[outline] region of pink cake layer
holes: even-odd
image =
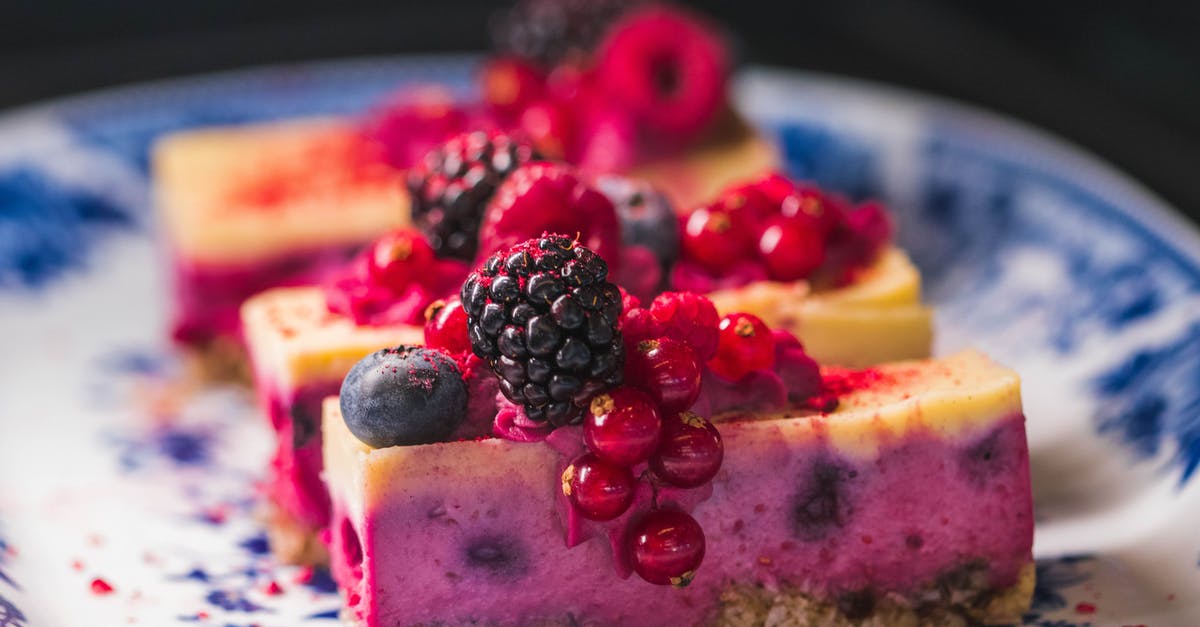
[[[412,447],[406,467],[418,472],[389,482],[385,496],[367,501],[366,511],[356,512],[335,493],[332,555],[334,575],[345,592],[353,615],[367,627],[425,624],[509,624],[692,625],[713,621],[721,593],[736,584],[790,589],[830,602],[872,594],[912,595],[967,567],[983,567],[988,584],[997,590],[1017,584],[1019,571],[1031,560],[1033,518],[1024,417],[1018,414],[993,423],[986,432],[953,442],[922,436],[889,443],[869,462],[841,458],[822,437],[797,437],[785,421],[721,424],[727,455],[710,497],[692,512],[707,535],[707,553],[692,585],[682,590],[650,585],[635,576],[621,580],[615,572],[608,542],[598,538],[568,549],[554,494],[562,462],[548,447],[497,440]],[[459,466],[482,460],[504,460],[504,466],[462,471]],[[491,447],[497,450],[484,454],[457,449],[464,446]]]
[[[250,263],[218,264],[174,258],[172,270],[175,302],[171,327],[173,340],[186,345],[199,346],[217,339],[238,339],[240,326],[239,307],[245,299],[270,287],[316,284],[331,272],[345,265],[360,246],[333,247],[293,253],[282,257]]]
[[[270,501],[292,520],[314,531],[320,530],[328,525],[331,510],[329,493],[320,476],[322,469],[321,403],[324,398],[339,393],[341,380],[311,382],[297,389],[285,389],[270,378],[259,377],[257,386],[260,406],[268,417],[276,440],[276,447],[262,488]]]

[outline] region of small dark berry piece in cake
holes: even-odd
[[[348,428],[358,439],[375,448],[424,444],[443,441],[460,425],[466,415],[467,389],[456,362],[442,351],[418,347],[402,346],[378,351],[359,361],[345,378],[340,390],[340,402],[343,418]]]
[[[477,131],[456,136],[428,153],[422,162],[408,172],[407,186],[410,196],[412,219],[439,256],[471,261],[477,250],[479,225],[488,202],[501,182],[520,165],[538,158],[533,146],[522,137],[495,132]]]
[[[611,266],[620,257],[621,231],[615,208],[605,196],[585,183],[571,166],[562,163],[534,162],[522,166],[508,177],[487,207],[479,233],[480,256],[485,256],[548,232],[577,235],[579,243],[592,251]]]
[[[682,342],[664,337],[651,340],[644,340],[633,347],[627,358],[627,378],[631,384],[647,392],[659,405],[663,412],[669,413],[687,410],[698,398],[701,390],[702,370],[691,348]]]
[[[611,520],[623,514],[632,503],[636,486],[633,475],[628,467],[609,463],[592,454],[588,453],[573,460],[564,470],[561,476],[561,490],[580,515],[591,520],[602,521]]]
[[[467,328],[468,324],[468,317],[459,297],[455,296],[447,300],[439,300],[430,305],[426,313],[426,323],[424,329],[425,344],[431,348],[441,349],[453,355],[459,354],[471,351]]]
[[[598,178],[595,185],[614,203],[622,228],[622,241],[625,246],[644,246],[655,254],[664,270],[668,270],[679,256],[679,221],[674,207],[664,194],[646,182],[613,175]]]
[[[632,6],[639,4],[638,0],[521,0],[508,11],[495,15],[492,24],[492,39],[497,49],[538,63],[546,68],[563,62],[581,64],[588,59],[610,25]]]
[[[736,381],[753,371],[772,367],[775,360],[775,339],[771,331],[762,320],[751,314],[743,313],[733,313],[722,318],[719,327],[719,342],[716,356],[706,364],[716,374],[727,379]]]
[[[657,5],[631,12],[614,25],[601,48],[598,69],[600,81],[608,96],[634,119],[646,135],[664,143],[666,149],[674,149],[695,139],[714,122],[726,106],[726,84],[728,64],[723,43],[713,30],[693,16],[678,9]]]
[[[583,433],[585,443],[594,454],[608,462],[623,466],[631,466],[646,461],[658,447],[661,430],[661,422],[655,403],[644,393],[626,385],[600,394],[592,399],[590,410],[585,417]]]
[[[579,423],[593,396],[622,382],[624,355],[622,339],[617,327],[623,310],[620,290],[607,280],[609,268],[603,259],[570,237],[546,234],[490,256],[463,284],[461,298],[468,315],[468,335],[475,355],[487,360],[500,379],[500,389],[509,400],[523,407],[527,417],[536,422],[550,421],[554,425]]]
[[[684,411],[664,419],[662,440],[657,451],[650,461],[650,467],[659,478],[677,487],[694,488],[709,482],[718,472],[723,460],[723,441],[717,428],[709,421],[695,413]]]
[[[634,571],[642,578],[652,584],[685,587],[689,585],[703,560],[705,552],[705,537],[702,529],[695,519],[687,513],[673,510],[653,510],[644,515],[630,530],[627,540],[627,548]]]
[[[734,213],[718,205],[699,207],[686,217],[681,236],[683,257],[694,262],[715,275],[721,275],[727,272],[735,262],[750,254],[754,246],[754,238],[748,221],[738,219]]]

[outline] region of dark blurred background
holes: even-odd
[[[742,60],[862,77],[952,97],[1024,119],[1074,141],[1130,173],[1191,217],[1200,222],[1200,3],[1119,2],[1111,3],[1009,1],[988,3],[847,0],[807,3],[742,0],[687,3],[722,21],[737,38]],[[486,18],[500,3],[481,0],[425,0],[421,2],[276,0],[47,0],[6,4],[0,39],[0,109],[93,88],[264,63],[405,52],[481,50],[487,45]]]

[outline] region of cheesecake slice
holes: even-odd
[[[691,514],[708,532],[703,564],[685,589],[652,585],[613,565],[619,544],[598,536],[568,548],[558,486],[565,461],[553,447],[492,438],[372,449],[349,432],[335,397],[324,402],[325,474],[333,502],[332,570],[346,597],[346,616],[364,627],[446,624],[531,625],[707,625],[1012,624],[1028,609],[1033,588],[1033,519],[1028,456],[1018,376],[974,351],[938,359],[895,363],[864,370],[823,369],[824,386],[838,397],[837,409],[827,413],[796,409],[758,413],[735,412],[713,418],[724,441],[724,461],[707,495],[692,507]]]
[[[174,287],[173,337],[184,345],[217,349],[237,344],[238,309],[244,299],[267,288],[281,285],[313,283],[329,268],[341,266],[361,245],[386,231],[407,222],[407,204],[399,171],[384,163],[351,122],[332,119],[315,119],[188,131],[165,136],[153,149],[153,173],[156,201],[171,262]]]

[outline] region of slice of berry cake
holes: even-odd
[[[549,235],[499,251],[467,277],[460,294],[470,352],[449,332],[424,347],[404,346],[376,351],[353,366],[337,397],[324,402],[324,472],[334,503],[331,552],[334,576],[346,595],[346,616],[361,625],[686,625],[1008,624],[1019,619],[1033,594],[1032,509],[1028,455],[1017,375],[974,352],[862,369],[820,368],[793,336],[743,312],[717,318],[714,306],[699,294],[675,293],[660,297],[672,313],[659,318],[609,282],[604,260],[571,238]],[[499,380],[488,413],[473,395],[482,372]],[[493,437],[479,437],[490,414]]]
[[[173,338],[184,344],[201,348],[237,345],[238,308],[244,299],[271,286],[317,282],[324,271],[341,266],[362,245],[390,229],[407,223],[407,202],[402,192],[399,172],[380,159],[352,125],[329,120],[188,131],[168,136],[156,144],[152,161],[155,192],[171,263],[174,287]]]

